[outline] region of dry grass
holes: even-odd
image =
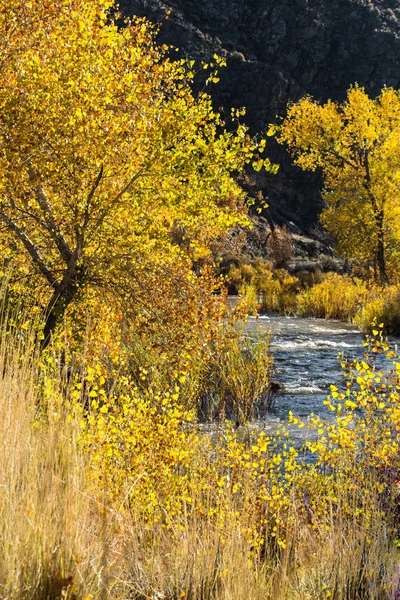
[[[97,504],[92,499],[86,477],[87,462],[77,444],[78,424],[67,420],[63,402],[63,381],[50,372],[44,381],[38,367],[39,359],[32,344],[17,335],[7,334],[3,329],[0,342],[0,437],[2,448],[0,464],[0,597],[10,599],[34,599],[55,598],[69,590],[71,599],[75,593],[79,598],[107,584],[111,557],[107,543],[109,536],[105,524],[101,519]]]
[[[273,538],[267,536],[261,549],[252,549],[245,527],[253,527],[252,517],[236,513],[236,497],[227,489],[222,509],[232,516],[220,522],[192,509],[167,527],[162,523],[147,523],[142,520],[136,506],[130,506],[127,494],[120,505],[111,509],[101,505],[102,490],[94,489],[90,479],[89,457],[84,456],[79,446],[80,425],[68,409],[68,384],[58,371],[56,358],[44,364],[30,341],[34,336],[22,333],[7,333],[4,329],[0,337],[0,438],[3,449],[0,462],[0,598],[10,600],[90,599],[99,598],[141,600],[307,600],[331,598],[335,600],[396,600],[399,574],[397,549],[387,528],[387,519],[378,504],[371,504],[374,518],[341,519],[334,515],[327,515],[328,530],[314,528],[297,517],[286,535],[286,548],[278,547]],[[293,512],[297,505],[293,498]]]
[[[310,316],[320,318],[330,318],[347,320],[352,321],[357,313],[367,301],[368,293],[368,288],[365,282],[345,276],[333,273],[330,273],[325,276],[322,282],[315,285],[309,289],[302,292],[297,298],[297,313],[301,316]]]
[[[372,322],[384,323],[386,332],[400,334],[400,288],[399,284],[383,287],[369,283],[360,279],[334,273],[321,274],[315,283],[312,279],[304,286],[299,277],[293,276],[283,269],[272,271],[257,264],[257,269],[251,266],[252,272],[249,284],[242,278],[243,283],[239,289],[251,311],[272,312],[295,315],[303,317],[335,319],[345,320],[356,324],[362,331],[370,331]]]
[[[396,600],[399,573],[398,552],[386,535],[384,519],[378,517],[373,527],[365,528],[360,521],[331,523],[330,531],[313,531],[298,522],[287,536],[287,548],[279,551],[271,544],[250,560],[251,550],[237,523],[233,522],[223,530],[217,530],[209,523],[191,522],[175,530],[166,530],[158,526],[150,528],[132,526],[123,533],[127,565],[124,577],[130,598],[137,600],[157,599],[218,600],[242,599],[255,600],[312,600],[330,598],[336,600]]]
[[[227,600],[231,598],[249,598],[249,600],[259,600],[269,597],[268,590],[271,585],[271,576],[264,562],[258,563],[247,560],[250,548],[237,523],[233,523],[221,531],[209,522],[191,521],[180,527],[167,530],[160,526],[135,528],[133,525],[125,535],[127,558],[126,582],[131,589],[131,597],[139,600],[164,598],[170,600],[181,598],[192,600]]]

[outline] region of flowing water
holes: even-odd
[[[364,350],[362,346],[363,335],[352,326],[342,322],[271,315],[264,315],[257,318],[251,317],[245,327],[250,336],[261,330],[271,332],[271,350],[274,356],[274,380],[281,382],[284,386],[283,390],[277,394],[275,401],[263,426],[266,430],[274,431],[279,423],[286,423],[289,410],[305,419],[313,412],[328,420],[333,416],[323,402],[329,393],[331,383],[338,386],[344,381],[342,371],[337,355],[342,352],[349,358],[362,355]],[[300,438],[306,434],[306,429],[300,430],[296,427],[289,427],[292,436]]]

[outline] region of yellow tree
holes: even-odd
[[[251,161],[259,168],[259,148],[249,137],[241,124],[228,134],[206,93],[194,98],[190,88],[192,63],[169,60],[166,48],[155,45],[155,28],[143,19],[135,19],[119,29],[113,16],[113,0],[12,0],[0,0],[0,208],[0,244],[4,258],[12,258],[23,274],[34,273],[41,286],[41,298],[45,303],[44,347],[69,305],[87,291],[104,297],[123,299],[127,307],[137,287],[131,285],[140,270],[140,257],[147,256],[163,268],[181,261],[187,270],[190,265],[183,252],[193,261],[203,255],[210,240],[238,223],[247,224],[245,196],[232,177]],[[172,232],[178,228],[185,243],[177,246]]]
[[[383,284],[388,283],[389,273],[388,264],[398,253],[400,238],[399,214],[400,210],[400,97],[398,92],[386,87],[377,99],[370,99],[364,89],[356,85],[349,90],[346,101],[340,105],[330,101],[322,105],[307,97],[290,107],[281,128],[279,139],[280,143],[286,143],[298,166],[305,170],[322,169],[324,180],[323,197],[327,205],[321,216],[322,222],[338,241],[338,251],[363,266],[373,265],[376,279]]]

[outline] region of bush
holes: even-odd
[[[239,264],[239,266],[231,265],[228,277],[230,289],[236,291],[244,297],[250,310],[255,311],[259,308],[262,312],[273,311],[288,313],[294,312],[296,304],[295,298],[299,285],[299,281],[296,277],[291,275],[284,269],[272,270],[272,263],[261,259],[257,259],[249,263]]]
[[[227,417],[240,424],[254,420],[256,408],[268,410],[269,388],[272,374],[273,362],[269,347],[269,335],[260,333],[254,338],[246,337],[239,331],[232,330],[226,333],[222,341],[216,349],[214,359],[205,372],[204,376],[202,406],[202,416],[207,418],[216,417],[221,420]]]
[[[325,276],[324,280],[311,288],[300,293],[297,298],[297,313],[301,316],[309,316],[319,318],[332,318],[352,321],[357,313],[362,307],[368,296],[368,288],[366,283],[360,280],[332,273]]]
[[[400,333],[400,288],[395,285],[383,287],[368,284],[361,280],[344,275],[332,273],[325,276],[322,282],[300,293],[297,297],[297,304],[296,313],[300,316],[323,318],[332,318],[344,320],[355,323],[364,331],[370,331],[374,323],[383,323],[388,333]]]
[[[263,312],[267,312],[274,311],[286,314],[291,314],[295,312],[296,308],[296,298],[299,284],[299,280],[295,276],[291,275],[284,269],[279,269],[259,277],[258,286],[260,303],[260,307]]]
[[[269,235],[267,242],[267,251],[269,260],[273,262],[274,267],[281,268],[287,265],[288,261],[292,259],[294,255],[294,250],[290,232],[286,227],[281,228],[277,228]]]
[[[371,292],[365,304],[356,316],[355,322],[365,331],[369,331],[374,323],[383,323],[387,332],[396,334],[400,333],[400,288],[397,286],[388,286],[384,288],[374,288]]]
[[[343,392],[333,386],[326,402],[334,418],[329,423],[312,416],[306,449],[314,458],[305,462],[280,426],[276,439],[255,431],[242,441],[238,432],[228,426],[222,427],[212,436],[204,435],[190,416],[177,404],[179,396],[144,400],[133,392],[101,406],[95,401],[84,437],[99,489],[104,487],[111,502],[111,489],[129,509],[124,523],[131,522],[130,541],[135,566],[130,575],[132,588],[138,590],[136,598],[150,597],[156,593],[202,600],[206,589],[209,598],[227,598],[242,585],[233,576],[233,568],[252,586],[247,595],[252,598],[302,598],[313,597],[386,598],[394,597],[397,580],[397,519],[400,421],[398,390],[400,382],[392,371],[374,369],[374,353],[386,353],[388,360],[397,359],[380,337],[370,341],[370,353],[364,361],[343,362],[346,381]],[[235,547],[246,553],[247,569],[236,552]],[[290,415],[292,425],[305,426],[297,417]]]

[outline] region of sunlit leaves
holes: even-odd
[[[366,271],[371,270],[381,283],[386,283],[390,274],[397,269],[397,256],[399,243],[400,179],[400,135],[400,96],[394,89],[385,88],[376,100],[369,98],[362,87],[354,86],[348,92],[347,99],[340,105],[330,101],[322,105],[308,97],[289,107],[288,114],[281,127],[279,140],[286,143],[298,166],[308,170],[322,169],[325,183],[323,194],[326,206],[321,218],[323,223],[338,241],[338,249]]]
[[[189,86],[194,64],[169,60],[166,47],[158,47],[155,42],[157,28],[140,18],[118,29],[113,18],[113,3],[108,1],[33,2],[0,2],[0,32],[4,47],[0,69],[0,192],[2,199],[0,217],[5,227],[1,231],[0,246],[5,252],[14,244],[13,257],[22,274],[33,271],[41,287],[40,302],[48,302],[47,315],[58,321],[68,304],[94,289],[108,296],[128,299],[130,277],[125,268],[147,255],[157,265],[189,259],[184,268],[190,271],[190,262],[207,256],[209,242],[237,224],[248,225],[244,194],[232,177],[255,160],[259,167],[264,145],[252,141],[241,124],[226,132],[207,95],[194,96]],[[178,228],[183,232],[179,245],[174,238],[173,231]],[[214,56],[212,68],[219,69],[224,61]],[[51,305],[51,293],[61,300]]]

